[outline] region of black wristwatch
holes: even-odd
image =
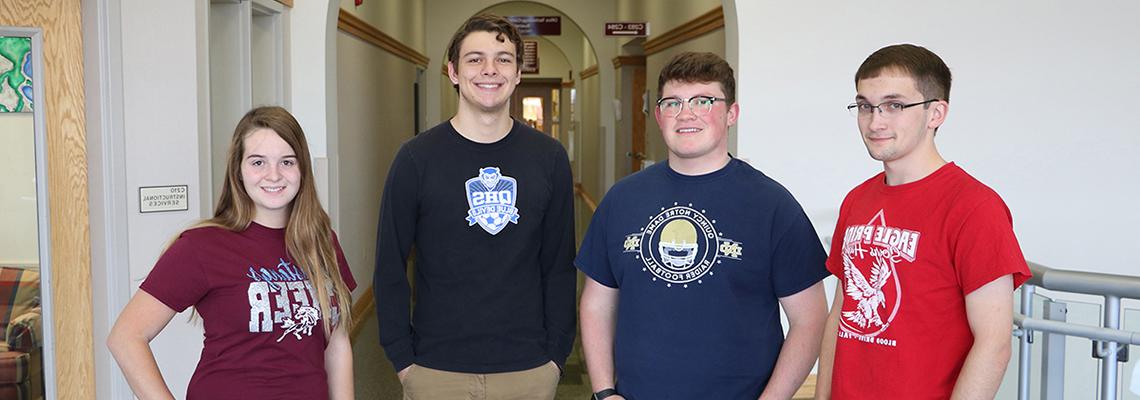
[[[593,394],[590,400],[602,400],[608,397],[620,394],[613,388],[607,388]]]

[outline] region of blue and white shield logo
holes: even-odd
[[[469,210],[466,219],[470,226],[478,224],[487,232],[494,235],[503,230],[508,222],[518,224],[518,210],[515,206],[517,197],[517,181],[513,178],[501,175],[499,167],[484,167],[479,170],[479,175],[466,181],[465,186]]]

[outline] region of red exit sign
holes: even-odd
[[[647,22],[609,22],[605,24],[605,36],[620,36],[643,37],[648,36],[648,32],[649,26]]]

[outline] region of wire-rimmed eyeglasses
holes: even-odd
[[[709,113],[717,101],[725,101],[727,99],[710,96],[694,96],[687,99],[683,99],[675,97],[666,97],[662,98],[657,101],[657,107],[661,114],[668,117],[675,117],[679,115],[683,109],[686,102],[690,110],[697,116],[702,116]]]
[[[900,113],[904,110],[908,108],[920,105],[924,105],[941,100],[936,98],[919,102],[907,104],[899,101],[888,101],[875,105],[859,102],[848,105],[847,108],[852,115],[862,118],[866,118],[871,116],[874,110],[878,110],[880,115],[884,117],[892,117]]]

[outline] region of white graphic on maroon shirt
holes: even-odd
[[[282,322],[282,327],[286,331],[276,340],[279,342],[291,333],[299,340],[304,338],[300,335],[303,333],[307,336],[311,336],[313,328],[320,319],[318,309],[310,306],[303,306],[298,308],[294,319],[288,319]]]
[[[315,289],[300,268],[280,258],[279,263],[274,268],[264,267],[250,267],[247,276],[253,281],[249,283],[247,294],[250,310],[249,333],[270,333],[279,328],[282,332],[277,341],[278,343],[291,334],[299,340],[312,335],[313,328],[321,321],[320,313],[316,303],[317,295]],[[337,306],[331,305],[330,311],[334,319],[339,318]]]
[[[884,213],[881,209],[866,225],[851,225],[846,228],[841,249],[844,268],[844,292],[846,299],[841,315],[839,337],[892,347],[896,346],[896,340],[880,337],[890,326],[897,314],[901,304],[903,291],[900,283],[897,266],[901,263],[912,263],[917,255],[920,232],[887,226]]]

